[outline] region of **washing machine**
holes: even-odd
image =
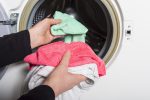
[[[142,1],[132,0],[72,0],[14,0],[0,0],[0,36],[8,34],[12,34],[19,31],[28,29],[49,15],[53,15],[56,10],[70,14],[86,26],[89,30],[86,37],[86,43],[90,45],[94,52],[106,62],[107,72],[106,76],[100,78],[96,84],[86,93],[79,100],[150,100],[150,95],[149,97],[150,89],[150,66],[148,59],[150,55],[150,48],[148,42],[150,42],[149,36],[148,32],[150,32],[149,23],[150,14],[147,14],[150,7],[149,5],[150,1],[146,0]],[[7,66],[2,66],[0,69],[0,100],[16,100],[22,93],[23,86],[25,77],[27,73],[25,70],[29,65],[21,61]]]

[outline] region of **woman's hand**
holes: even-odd
[[[68,90],[73,88],[74,86],[78,84],[82,81],[86,80],[86,77],[82,75],[72,74],[68,72],[68,67],[70,56],[71,55],[69,51],[65,53],[60,63],[56,68],[48,77],[43,84],[43,85],[47,85],[51,87],[54,91],[55,92],[55,96],[57,96],[62,93]]]
[[[31,47],[32,49],[41,45],[42,45],[46,44],[50,42],[55,38],[57,37],[52,36],[51,32],[50,31],[51,24],[52,25],[58,24],[62,21],[58,19],[59,20],[54,19],[46,18],[45,19],[41,21],[31,28],[29,30],[30,37]]]

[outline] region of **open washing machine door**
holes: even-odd
[[[9,23],[9,18],[6,13],[2,5],[0,3],[0,37],[4,36],[2,35],[7,35],[11,33],[10,25],[8,25]],[[7,67],[5,66],[0,66],[0,80],[6,71]]]
[[[0,2],[0,37],[2,37],[2,36],[10,34],[17,31],[17,22],[18,14],[14,14],[14,13],[9,16],[6,12],[4,8]],[[5,66],[0,66],[0,80],[5,73],[7,68],[6,66]]]

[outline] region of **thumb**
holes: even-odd
[[[72,79],[76,79],[76,82],[77,84],[81,82],[82,81],[84,81],[88,78],[86,76],[79,74],[72,74]]]
[[[67,66],[68,67],[71,55],[70,51],[67,51],[62,58],[61,62],[60,63],[57,68],[58,69],[63,70],[67,70]]]
[[[53,18],[49,19],[50,24],[53,25],[61,23],[61,20],[59,19],[51,19]]]

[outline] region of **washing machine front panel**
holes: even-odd
[[[101,49],[101,52],[97,53],[101,58],[102,55],[102,57],[107,64],[113,60],[115,58],[120,46],[122,38],[122,18],[121,13],[119,7],[119,5],[117,5],[116,1],[112,0],[100,0],[102,1],[95,0],[95,2],[100,2],[101,4],[101,11],[105,11],[103,13],[106,18],[105,19],[106,25],[108,29],[108,27],[112,27],[113,28],[109,30],[110,34],[112,31],[111,37],[107,40],[108,42],[107,44],[106,40]],[[0,86],[4,86],[0,88],[0,96],[3,95],[1,99],[7,98],[8,100],[11,98],[15,100],[17,98],[18,98],[21,92],[21,88],[23,83],[23,79],[24,79],[26,74],[24,72],[26,66],[19,63],[19,64],[10,65],[9,67],[10,67],[3,78],[3,79],[0,84]],[[46,0],[23,0],[27,2],[23,3],[19,8],[20,9],[14,9],[9,12],[12,13],[17,13],[19,14],[18,21],[18,28],[17,26],[18,31],[19,31],[30,28],[34,23],[33,22],[34,12],[35,14],[37,10],[35,7],[41,6],[36,4],[41,4]],[[11,85],[7,86],[9,85],[5,83],[11,83]],[[9,87],[9,89],[5,90],[6,87]],[[17,74],[15,75],[14,76],[14,71]],[[110,21],[110,26],[108,24]],[[8,96],[5,98],[6,94]],[[11,76],[11,81],[10,79]],[[85,0],[81,0],[83,1]],[[108,16],[108,20],[107,18]],[[2,90],[4,91],[1,91]]]

